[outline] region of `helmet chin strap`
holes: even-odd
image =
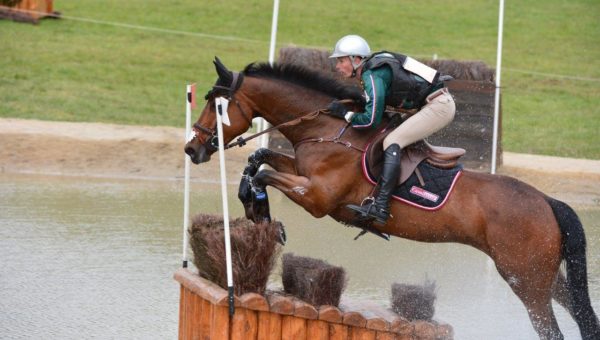
[[[355,63],[355,56],[349,56],[353,69],[351,76],[351,77],[355,77],[356,76],[356,72],[359,67],[363,65],[365,59],[363,58],[362,57],[359,63]]]

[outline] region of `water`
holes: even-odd
[[[181,266],[183,200],[182,183],[177,181],[156,181],[112,180],[1,174],[0,179],[0,320],[0,339],[77,339],[86,338],[109,339],[176,339],[177,334],[179,287],[171,275]],[[346,269],[350,281],[344,295],[349,298],[371,300],[388,307],[391,283],[397,282],[421,284],[427,279],[437,283],[436,319],[453,324],[456,339],[537,339],[524,308],[497,273],[486,256],[471,247],[454,244],[426,244],[395,238],[388,242],[369,234],[353,241],[359,229],[345,227],[328,218],[316,219],[275,191],[269,191],[273,217],[286,224],[288,242],[283,251],[325,260]],[[600,209],[578,209],[587,231],[591,297],[596,311],[600,311]],[[218,213],[221,209],[219,185],[192,182],[191,213]],[[579,339],[578,330],[563,308],[555,307],[559,322],[567,339]],[[236,198],[236,185],[229,188],[231,217],[242,216],[243,210]],[[272,279],[272,285],[280,285],[277,270]]]

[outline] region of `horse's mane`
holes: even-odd
[[[274,63],[272,66],[268,63],[251,63],[242,71],[244,75],[252,77],[272,78],[281,80],[327,94],[338,99],[352,99],[360,103],[364,103],[364,98],[361,90],[357,87],[342,82],[334,78],[324,71],[319,72],[297,64],[283,63]]]

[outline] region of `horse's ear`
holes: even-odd
[[[219,58],[215,56],[215,60],[213,62],[215,66],[216,70],[217,73],[219,77],[219,81],[218,82],[224,85],[229,86],[233,80],[233,76],[232,72],[228,70],[220,60]]]

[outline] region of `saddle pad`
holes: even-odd
[[[393,198],[415,207],[427,210],[438,210],[446,203],[455,184],[462,173],[463,166],[460,164],[451,169],[439,169],[425,162],[421,162],[417,167],[421,174],[425,184],[423,187],[414,171],[407,180],[396,187],[393,193]],[[365,171],[364,173],[372,184],[376,186],[377,180],[370,171]]]
[[[415,172],[401,185],[396,188],[393,193],[394,199],[401,201],[416,207],[428,210],[436,210],[441,208],[446,202],[455,184],[462,173],[463,168],[461,164],[451,169],[440,169],[430,165],[426,162],[422,162],[417,166],[426,185],[422,186]]]

